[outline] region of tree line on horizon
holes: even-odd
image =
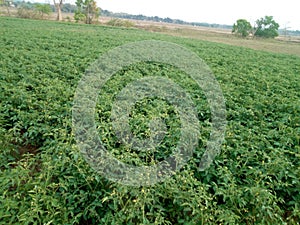
[[[183,25],[201,26],[204,27],[221,28],[228,29],[232,29],[232,26],[230,25],[213,23],[199,22],[188,22],[178,19],[173,19],[168,17],[164,18],[156,16],[146,16],[141,14],[137,15],[134,15],[126,13],[116,13],[106,10],[101,10],[101,15],[103,16],[121,18],[126,19],[141,20],[148,21],[161,22],[178,24]]]

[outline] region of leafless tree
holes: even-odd
[[[53,0],[55,8],[56,8],[57,14],[57,19],[58,21],[62,21],[62,11],[61,11],[63,4],[63,0],[58,0],[56,3],[56,0]]]

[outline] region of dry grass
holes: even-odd
[[[202,27],[196,27],[184,25],[173,25],[152,23],[146,22],[148,24],[138,25],[140,28],[154,32],[158,32],[170,35],[190,38],[208,41],[227,44],[236,46],[240,46],[254,49],[278,53],[288,54],[300,56],[300,37],[283,37],[281,36],[275,39],[245,38],[236,37],[235,35],[232,35],[230,30]]]
[[[257,50],[261,50],[270,52],[288,54],[300,56],[300,37],[285,37],[281,36],[275,39],[270,39],[248,38],[248,39],[237,37],[231,33],[231,30],[225,29],[221,29],[205,27],[200,27],[185,25],[172,24],[156,22],[146,21],[130,20],[135,23],[135,27],[149,31],[163,33],[168,35],[177,36],[196,39],[214,42],[227,44],[236,46],[240,46],[250,48]],[[99,21],[103,24],[111,19],[107,17],[101,17]]]
[[[278,53],[291,54],[300,56],[300,43],[294,42],[287,40],[273,39],[245,39],[237,37],[231,34],[215,32],[216,31],[202,30],[196,30],[185,28],[186,29],[170,30],[164,32],[172,35],[176,35],[186,37],[221,43],[229,44],[231,45],[247,47],[252,49],[268,51]]]

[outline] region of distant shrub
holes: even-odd
[[[71,22],[71,19],[68,15],[65,19],[66,21]]]
[[[37,15],[42,19],[43,19],[45,15],[49,15],[52,11],[51,6],[48,4],[36,4],[34,10],[35,10]]]
[[[115,19],[112,19],[106,23],[107,25],[111,26],[126,27],[134,27],[135,25],[132,21],[119,19],[117,18],[113,18]]]
[[[17,13],[18,17],[22,18],[35,19],[43,19],[45,15],[49,15],[52,11],[50,5],[46,4],[37,4],[33,5],[27,4],[22,4],[18,9]]]
[[[76,22],[76,23],[84,21],[86,19],[85,15],[81,12],[79,11],[75,11],[74,18]]]
[[[145,26],[144,29],[149,31],[156,32],[164,32],[168,31],[168,28],[165,26],[150,25],[149,26]]]
[[[21,6],[20,8],[19,6],[17,13],[18,17],[23,18],[33,18],[35,17],[35,13],[33,9],[25,6]]]

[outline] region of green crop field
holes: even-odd
[[[246,48],[148,32],[133,28],[129,29],[105,26],[28,20],[0,17],[0,205],[0,224],[127,224],[238,224],[299,224],[300,217],[300,56],[259,51]],[[85,160],[77,146],[72,128],[72,109],[74,96],[78,83],[88,67],[101,55],[120,45],[140,40],[159,40],[175,43],[195,53],[207,63],[218,81],[224,95],[227,113],[227,125],[225,137],[219,154],[207,170],[199,172],[199,164],[210,134],[211,114],[205,97],[194,81],[181,71],[169,65],[151,62],[138,63],[122,69],[106,83],[98,98],[95,113],[97,131],[106,148],[120,161],[135,165],[151,165],[165,159],[172,151],[177,142],[181,124],[178,114],[173,106],[158,98],[147,98],[137,102],[131,115],[130,126],[136,136],[141,139],[149,136],[148,121],[154,117],[163,118],[169,133],[154,152],[129,151],[127,147],[119,143],[110,122],[111,105],[117,93],[131,81],[146,76],[167,76],[187,91],[196,106],[200,129],[199,142],[189,162],[173,176],[152,186],[133,187],[111,182],[93,170]]]

